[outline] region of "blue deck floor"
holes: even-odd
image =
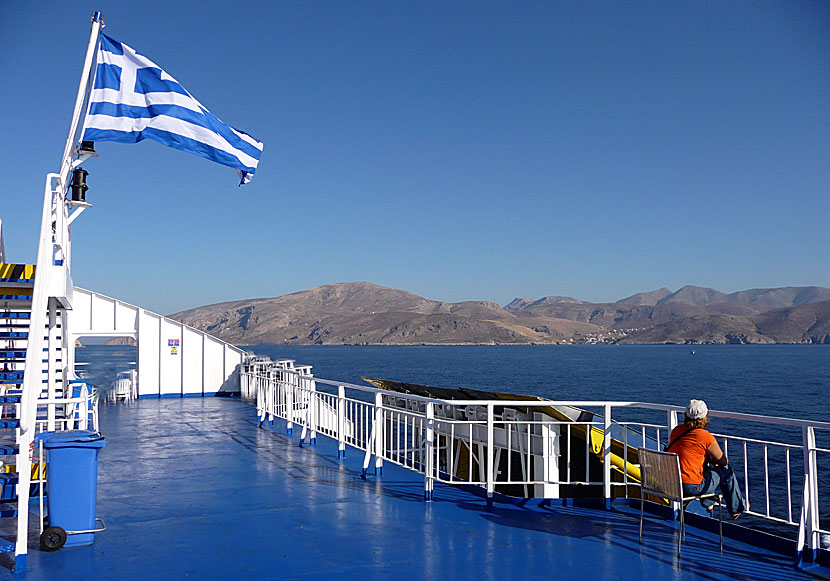
[[[105,520],[109,530],[97,535],[94,545],[45,553],[33,548],[28,559],[32,570],[23,576],[0,571],[0,577],[67,581],[77,579],[436,579],[736,579],[767,580],[813,578],[794,570],[789,559],[726,538],[724,554],[718,553],[717,536],[689,527],[681,559],[674,557],[676,526],[653,516],[646,522],[644,544],[638,543],[638,512],[628,508],[605,510],[569,507],[539,508],[536,501],[528,508],[496,503],[490,510],[481,498],[452,487],[436,485],[434,502],[423,502],[423,479],[387,463],[382,477],[359,480],[362,454],[350,448],[346,460],[338,460],[335,443],[321,437],[315,447],[297,447],[297,438],[286,435],[283,423],[259,430],[253,408],[236,400],[212,399],[145,400],[129,405],[102,406],[101,429],[109,442],[99,458],[98,516]]]

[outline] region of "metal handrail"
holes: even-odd
[[[655,430],[654,446],[659,446],[661,432],[667,435],[684,409],[680,406],[627,401],[481,400],[448,400],[387,391],[377,388],[318,378],[308,372],[309,367],[293,368],[293,361],[283,361],[278,368],[271,361],[249,359],[242,367],[242,390],[255,398],[260,421],[281,417],[286,420],[290,432],[295,426],[302,427],[301,439],[315,438],[318,430],[338,440],[341,456],[347,444],[364,452],[364,474],[375,456],[375,473],[380,473],[384,460],[424,474],[425,498],[431,498],[434,481],[459,483],[457,455],[462,446],[467,449],[467,477],[459,481],[485,487],[488,497],[492,497],[497,485],[539,486],[565,484],[602,485],[604,498],[610,504],[613,486],[627,486],[637,482],[629,480],[628,442],[629,430],[624,431],[623,482],[611,482],[611,426],[633,428],[645,443],[647,430]],[[766,424],[791,426],[803,429],[801,445],[725,434],[715,434],[727,447],[729,442],[738,442],[743,449],[744,485],[751,484],[746,448],[750,444],[762,446],[764,453],[763,474],[764,510],[750,513],[762,519],[799,527],[799,550],[817,550],[820,545],[820,536],[829,532],[819,526],[817,454],[830,451],[815,444],[815,429],[830,429],[830,422],[825,422],[711,410],[713,417]],[[565,426],[568,434],[580,427],[585,431],[585,479],[571,473],[572,450],[559,451],[560,457],[567,455],[566,479],[549,475],[544,479],[525,473],[518,479],[509,473],[514,451],[512,438],[519,438],[517,462],[530,464],[532,446],[536,445],[538,435],[531,432]],[[494,411],[497,406],[501,409],[515,407],[528,409],[555,406],[602,408],[592,421],[578,422],[497,417]],[[787,518],[770,515],[770,480],[767,449],[773,447],[786,450],[786,486]],[[793,503],[790,452],[799,448],[804,452],[804,496],[798,506]],[[666,413],[667,424],[612,420],[613,410],[644,409]],[[590,478],[588,465],[595,428],[602,431],[601,459],[603,467],[601,480]],[[508,451],[508,475],[496,475],[498,438],[503,438],[502,448]],[[484,418],[447,417],[448,410],[462,410],[471,407],[486,410]],[[384,395],[408,403],[406,408],[383,406]],[[346,396],[346,389],[362,393],[365,400]],[[456,452],[446,441],[458,442]]]

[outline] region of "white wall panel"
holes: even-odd
[[[72,310],[68,312],[71,319],[71,324],[73,328],[78,330],[91,328],[91,294],[85,291],[81,292],[77,288],[73,290]]]
[[[181,396],[182,392],[182,360],[181,351],[182,325],[168,319],[161,319],[161,340],[159,344],[160,354],[160,397]]]
[[[234,393],[239,392],[240,388],[239,380],[240,368],[242,361],[242,353],[237,349],[225,343],[224,348],[224,375],[225,379],[222,386],[221,391]]]
[[[139,317],[138,364],[138,375],[139,397],[159,397],[159,365],[160,317],[141,310]]]
[[[185,326],[182,332],[182,343],[181,347],[182,357],[182,392],[184,396],[195,395],[202,395],[203,390],[202,386],[203,376],[203,346],[204,334]]]
[[[99,329],[103,331],[115,331],[115,304],[112,300],[102,296],[95,294],[92,297],[91,306],[92,310],[91,325],[91,329]]]
[[[127,332],[134,331],[136,327],[138,308],[118,301],[115,306],[115,330],[119,332]]]
[[[205,346],[205,363],[204,367],[205,377],[205,395],[212,395],[220,391],[225,379],[223,358],[224,352],[224,344],[211,337],[206,337]]]

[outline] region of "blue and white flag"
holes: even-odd
[[[125,143],[135,143],[144,139],[151,139],[168,146],[192,153],[233,168],[241,178],[241,183],[247,183],[255,172],[264,145],[249,135],[226,124],[206,109],[172,77],[151,61],[131,48],[102,34],[98,53],[94,83],[89,98],[89,109],[83,126],[82,141],[113,141]]]

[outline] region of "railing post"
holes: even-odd
[[[265,407],[266,403],[265,398],[258,375],[257,373],[253,377],[253,382],[255,391],[257,416],[259,420],[260,425],[263,423],[265,415]],[[250,379],[251,372],[250,368],[243,374]]]
[[[289,373],[282,371],[276,371],[276,394],[274,404],[274,413],[275,417],[285,418],[286,422],[290,419],[287,412],[289,384]]]
[[[805,479],[798,539],[798,546],[799,560],[806,558],[807,561],[814,562],[820,545],[818,541],[819,529],[818,490],[816,456],[814,451],[816,446],[815,430],[812,426],[804,425],[802,429],[803,439],[803,450]]]
[[[298,411],[297,416],[302,428],[299,437],[299,446],[303,447],[306,436],[310,430],[311,418],[310,419],[311,407],[311,398],[307,387],[308,381],[305,377],[298,375],[296,378],[297,383],[298,403]]]
[[[265,420],[265,416],[267,405],[267,395],[263,385],[264,383],[260,372],[257,368],[253,373],[253,378],[254,388],[256,392],[256,396],[258,416],[261,424]]]
[[[604,405],[604,426],[603,449],[603,481],[604,495],[606,508],[610,508],[612,499],[611,490],[611,424],[612,411],[610,405]]]
[[[677,412],[673,410],[667,412],[667,424],[668,428],[667,439],[667,444],[670,440],[670,435],[673,429],[677,427],[678,421]]]
[[[288,381],[284,382],[285,390],[285,400],[287,427],[287,434],[293,434],[293,421],[294,417],[293,413],[294,403],[294,387],[293,387],[295,375],[291,374],[285,374],[288,375]]]
[[[424,497],[426,501],[431,501],[433,497],[434,477],[434,403],[428,402],[426,406],[426,433],[425,452],[426,456],[424,490]]]
[[[272,425],[275,417],[284,417],[280,415],[285,397],[285,392],[283,380],[283,375],[280,371],[275,371],[267,377],[267,388],[271,394],[269,402],[269,421]]]
[[[486,489],[488,506],[492,504],[495,487],[494,460],[494,406],[491,402],[486,405],[487,414],[486,469]]]
[[[267,418],[269,425],[273,425],[274,407],[274,400],[276,396],[277,385],[275,380],[275,374],[271,369],[267,368],[263,369],[257,367],[255,378],[257,389],[257,401],[260,408],[260,424],[264,423]]]
[[[375,474],[379,476],[382,474],[383,459],[385,442],[385,425],[382,401],[382,394],[378,391],[375,395],[375,409],[374,420],[375,440],[374,442],[375,448],[374,452],[375,456]]]
[[[666,440],[665,444],[661,444],[658,437],[657,445],[659,451],[671,441],[671,433],[678,425],[678,418],[676,410],[671,410],[667,412],[667,427]],[[683,510],[681,503],[672,500],[671,505],[675,519],[679,518],[680,514],[679,510]]]
[[[309,396],[310,434],[310,442],[312,445],[316,445],[317,433],[317,424],[318,394],[316,388],[316,382],[313,378],[309,380],[310,392]]]
[[[345,458],[346,442],[345,408],[346,404],[345,390],[345,386],[341,385],[338,388],[337,413],[337,424],[338,446],[338,458]]]
[[[275,381],[271,381],[271,377],[266,370],[265,374],[261,369],[258,369],[255,376],[257,388],[258,396],[262,398],[263,405],[261,421],[266,421],[266,416],[270,424],[273,423],[274,399],[276,395],[277,386]]]

